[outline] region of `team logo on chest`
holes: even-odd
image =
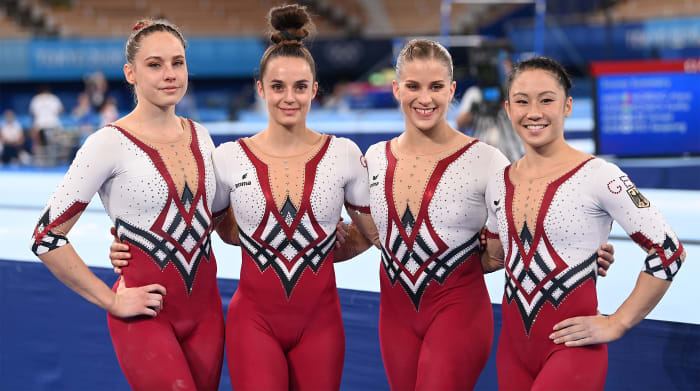
[[[451,155],[439,161],[428,181],[418,214],[414,216],[408,205],[400,219],[396,209],[392,189],[397,162],[387,141],[386,145],[387,167],[385,182],[385,193],[388,210],[388,220],[386,237],[382,244],[382,265],[392,284],[400,283],[418,311],[423,294],[432,280],[442,284],[451,273],[455,269],[478,250],[478,233],[458,246],[451,248],[442,240],[433,227],[428,214],[428,207],[439,182],[448,166],[466,151],[473,143],[467,145]]]
[[[329,136],[321,149],[306,165],[304,189],[299,208],[295,207],[288,196],[279,210],[275,204],[270,185],[267,165],[254,155],[241,139],[239,143],[254,166],[260,179],[259,183],[266,200],[266,209],[262,220],[255,231],[249,234],[239,228],[239,235],[243,249],[248,253],[263,273],[270,267],[279,278],[289,299],[296,284],[307,268],[316,273],[333,248],[336,238],[334,230],[330,235],[325,233],[313,214],[310,199],[316,176],[316,169],[329,146],[331,140]]]

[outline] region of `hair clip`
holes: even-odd
[[[132,31],[137,31],[141,29],[147,25],[141,21],[140,23],[138,23],[133,27]]]

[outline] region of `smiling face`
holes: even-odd
[[[418,59],[404,63],[398,79],[392,82],[394,95],[399,102],[405,117],[407,128],[411,127],[424,132],[446,123],[446,113],[455,91],[456,83],[450,79],[448,68],[441,62],[434,59]]]
[[[173,106],[181,100],[187,90],[188,80],[188,75],[185,57],[185,50],[181,40],[169,32],[156,31],[146,36],[141,39],[139,49],[134,58],[133,62],[125,64],[124,69],[126,80],[133,85],[139,104],[151,104],[162,108]]]
[[[289,128],[300,125],[305,126],[305,120],[317,91],[318,84],[314,81],[310,66],[304,58],[279,56],[269,61],[261,80],[257,82],[258,93],[266,102],[270,122]]]
[[[512,83],[506,105],[506,110],[515,130],[521,138],[526,148],[538,148],[545,147],[555,142],[563,141],[564,121],[571,113],[573,101],[571,97],[567,97],[565,92],[553,73],[540,69],[533,69],[523,71],[515,77]]]

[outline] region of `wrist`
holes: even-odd
[[[624,333],[633,327],[635,323],[634,323],[632,319],[628,319],[622,314],[618,311],[608,316],[609,321],[614,323],[616,327],[620,329]]]
[[[106,311],[111,314],[114,314],[114,311],[116,307],[117,297],[116,292],[114,292],[110,290],[110,295],[104,299],[102,303],[104,305],[100,306]]]

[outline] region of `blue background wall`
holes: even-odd
[[[64,286],[40,263],[0,260],[0,379],[0,390],[129,390],[128,385],[120,370],[109,338],[105,312],[83,300]],[[700,388],[700,325],[646,320],[609,346],[609,366],[606,390],[694,390]],[[340,294],[346,337],[346,359],[341,390],[388,390],[380,355],[378,336],[378,318],[379,300],[378,293],[341,289]],[[494,304],[496,335],[490,359],[477,384],[477,390],[493,390],[497,388],[495,362],[497,339],[501,324],[500,305]],[[237,285],[237,280],[219,279],[219,285],[225,309]],[[117,278],[109,268],[91,268],[93,272],[111,286]],[[225,364],[219,389],[227,390],[231,389]],[[695,302],[688,309],[697,308]]]

